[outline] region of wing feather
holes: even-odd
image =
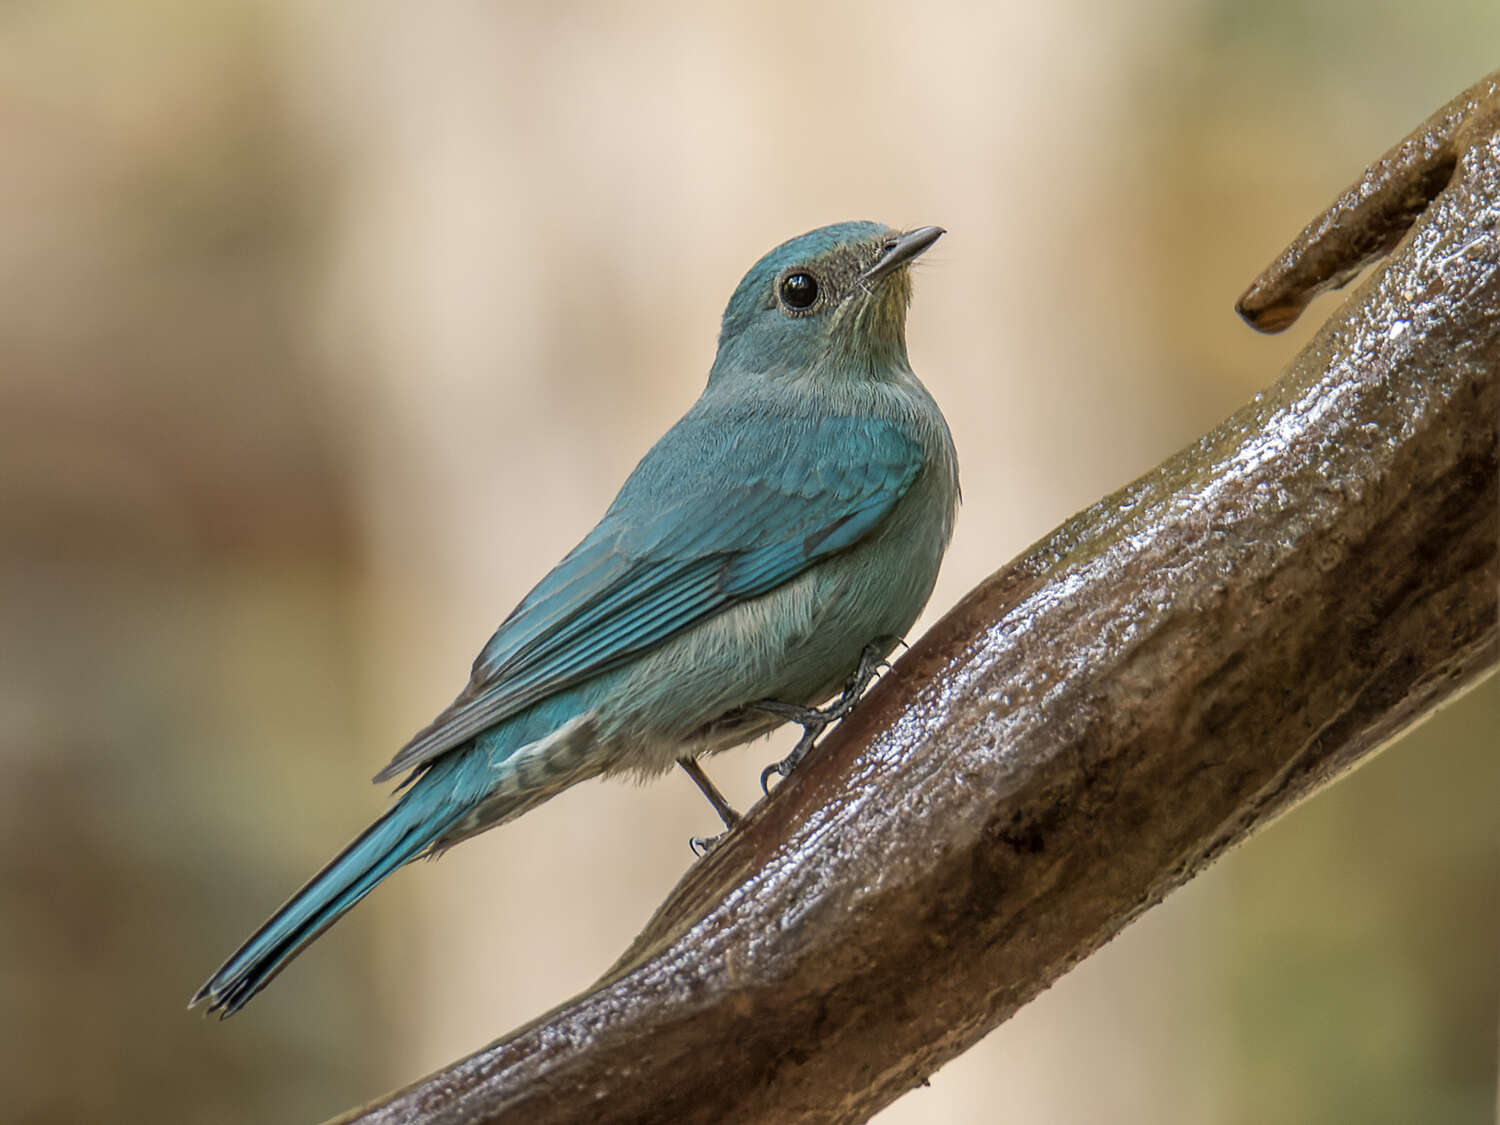
[[[851,546],[879,526],[922,469],[922,447],[895,423],[835,416],[799,422],[689,413],[639,465],[600,524],[515,609],[477,657],[468,686],[447,709],[411,740],[375,778],[382,781],[416,767],[553,693],[605,672],[720,611],[778,587],[818,561]]]

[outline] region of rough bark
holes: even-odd
[[[1496,667],[1500,653],[1500,74],[1459,96],[1368,170],[1242,297],[1241,313],[1268,331],[1288,325],[1313,294],[1391,252],[1276,384],[1190,448],[1068,522],[973,591],[906,655],[863,704],[724,844],[692,868],[616,966],[593,989],[438,1074],[343,1118],[346,1122],[861,1122],[960,1053],[1228,847],[1338,776]]]

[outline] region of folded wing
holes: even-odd
[[[496,632],[475,662],[469,684],[448,708],[413,738],[375,778],[380,782],[417,767],[543,698],[631,660],[685,628],[789,581],[819,560],[846,549],[878,528],[922,468],[921,448],[904,430],[891,422],[837,417],[798,422],[692,413],[682,420],[639,465],[599,525],[527,596]]]

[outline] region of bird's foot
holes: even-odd
[[[882,670],[891,666],[883,655],[896,643],[902,643],[899,638],[880,637],[863,648],[858,666],[847,682],[839,698],[825,708],[812,708],[771,700],[760,701],[750,706],[803,726],[803,734],[786,758],[767,766],[761,775],[762,792],[768,793],[771,775],[787,778],[810,750],[826,728],[849,714]]]
[[[689,845],[694,855],[700,858],[705,857],[727,837],[731,834],[727,831],[711,837],[694,836],[689,839]]]
[[[709,778],[695,759],[685,758],[677,762],[701,790],[725,825],[726,832],[712,837],[691,837],[689,844],[695,855],[704,856],[738,825],[742,817],[728,802]]]

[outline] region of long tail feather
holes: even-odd
[[[226,1017],[235,1013],[276,976],[285,966],[392,872],[430,848],[468,809],[438,806],[421,799],[414,789],[344,849],[288,901],[223,964],[192,998],[189,1008],[208,1000],[208,1010]]]
[[[397,868],[423,855],[437,855],[454,843],[511,819],[600,770],[599,762],[587,754],[593,738],[590,711],[580,710],[578,699],[562,694],[547,707],[528,713],[525,721],[492,730],[469,748],[456,750],[420,768],[391,809],[353,841],[274,914],[213,975],[191,999],[190,1008],[207,1000],[209,1010],[227,1017],[240,1009],[293,959]]]

